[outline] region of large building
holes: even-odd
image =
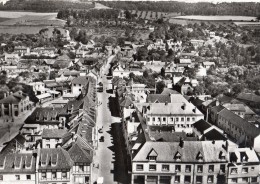
[[[201,141],[203,142],[195,141],[184,141],[180,140],[180,142],[145,142],[143,146],[136,152],[132,162],[132,179],[131,183],[133,184],[170,183],[177,183],[181,184],[188,183],[225,183],[225,179],[226,167],[228,163],[228,149],[225,141]]]

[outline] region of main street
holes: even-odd
[[[108,93],[107,89],[109,84],[107,79],[105,75],[108,72],[109,64],[112,60],[114,56],[110,56],[100,75],[100,79],[98,82],[103,82],[104,91],[97,94],[98,100],[102,104],[97,107],[97,127],[98,129],[102,128],[103,133],[99,133],[98,138],[104,135],[104,142],[98,142],[98,148],[94,157],[94,162],[96,167],[93,168],[93,176],[92,181],[95,182],[98,177],[103,177],[106,184],[120,183],[127,184],[127,179],[128,179],[124,156],[123,152],[124,148],[124,144],[123,140],[120,120],[119,115],[119,108],[114,94]]]

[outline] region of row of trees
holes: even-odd
[[[5,3],[7,4],[0,4],[0,10],[28,10],[39,12],[55,12],[59,10],[68,8],[79,9],[89,9],[94,7],[94,3],[78,3],[67,1],[51,0],[53,1],[39,0],[28,1],[26,0],[10,0]]]

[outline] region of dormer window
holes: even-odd
[[[44,120],[47,121],[47,116],[46,117],[45,115]]]
[[[199,152],[197,156],[197,160],[199,161],[203,161],[203,156],[201,152]]]
[[[15,162],[14,160],[15,164],[15,169],[21,169],[22,161],[22,157],[19,158],[20,157],[16,158],[18,157],[15,157]]]
[[[40,117],[38,116],[36,116],[36,121],[39,121],[40,119]]]
[[[178,152],[177,152],[174,157],[175,160],[177,161],[181,161],[181,154]]]
[[[156,161],[157,159],[158,154],[157,153],[153,148],[148,155],[149,162],[150,161]]]
[[[219,158],[219,159],[224,160],[225,160],[226,156],[224,152],[222,151],[220,151]]]
[[[56,166],[57,165],[58,155],[53,155],[51,158],[51,166]]]

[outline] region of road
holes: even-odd
[[[98,148],[94,157],[94,161],[95,165],[99,165],[98,168],[93,168],[93,176],[92,181],[96,181],[98,177],[104,177],[104,183],[109,184],[117,183],[128,184],[128,178],[126,166],[125,161],[124,144],[119,114],[119,107],[116,100],[115,95],[107,92],[106,89],[108,85],[108,82],[105,75],[108,70],[109,61],[110,63],[114,56],[110,56],[107,63],[102,70],[100,80],[103,84],[104,88],[104,92],[98,94],[98,101],[103,103],[97,107],[97,129],[103,127],[103,133],[99,133],[98,137],[104,136],[104,142],[98,142]]]

